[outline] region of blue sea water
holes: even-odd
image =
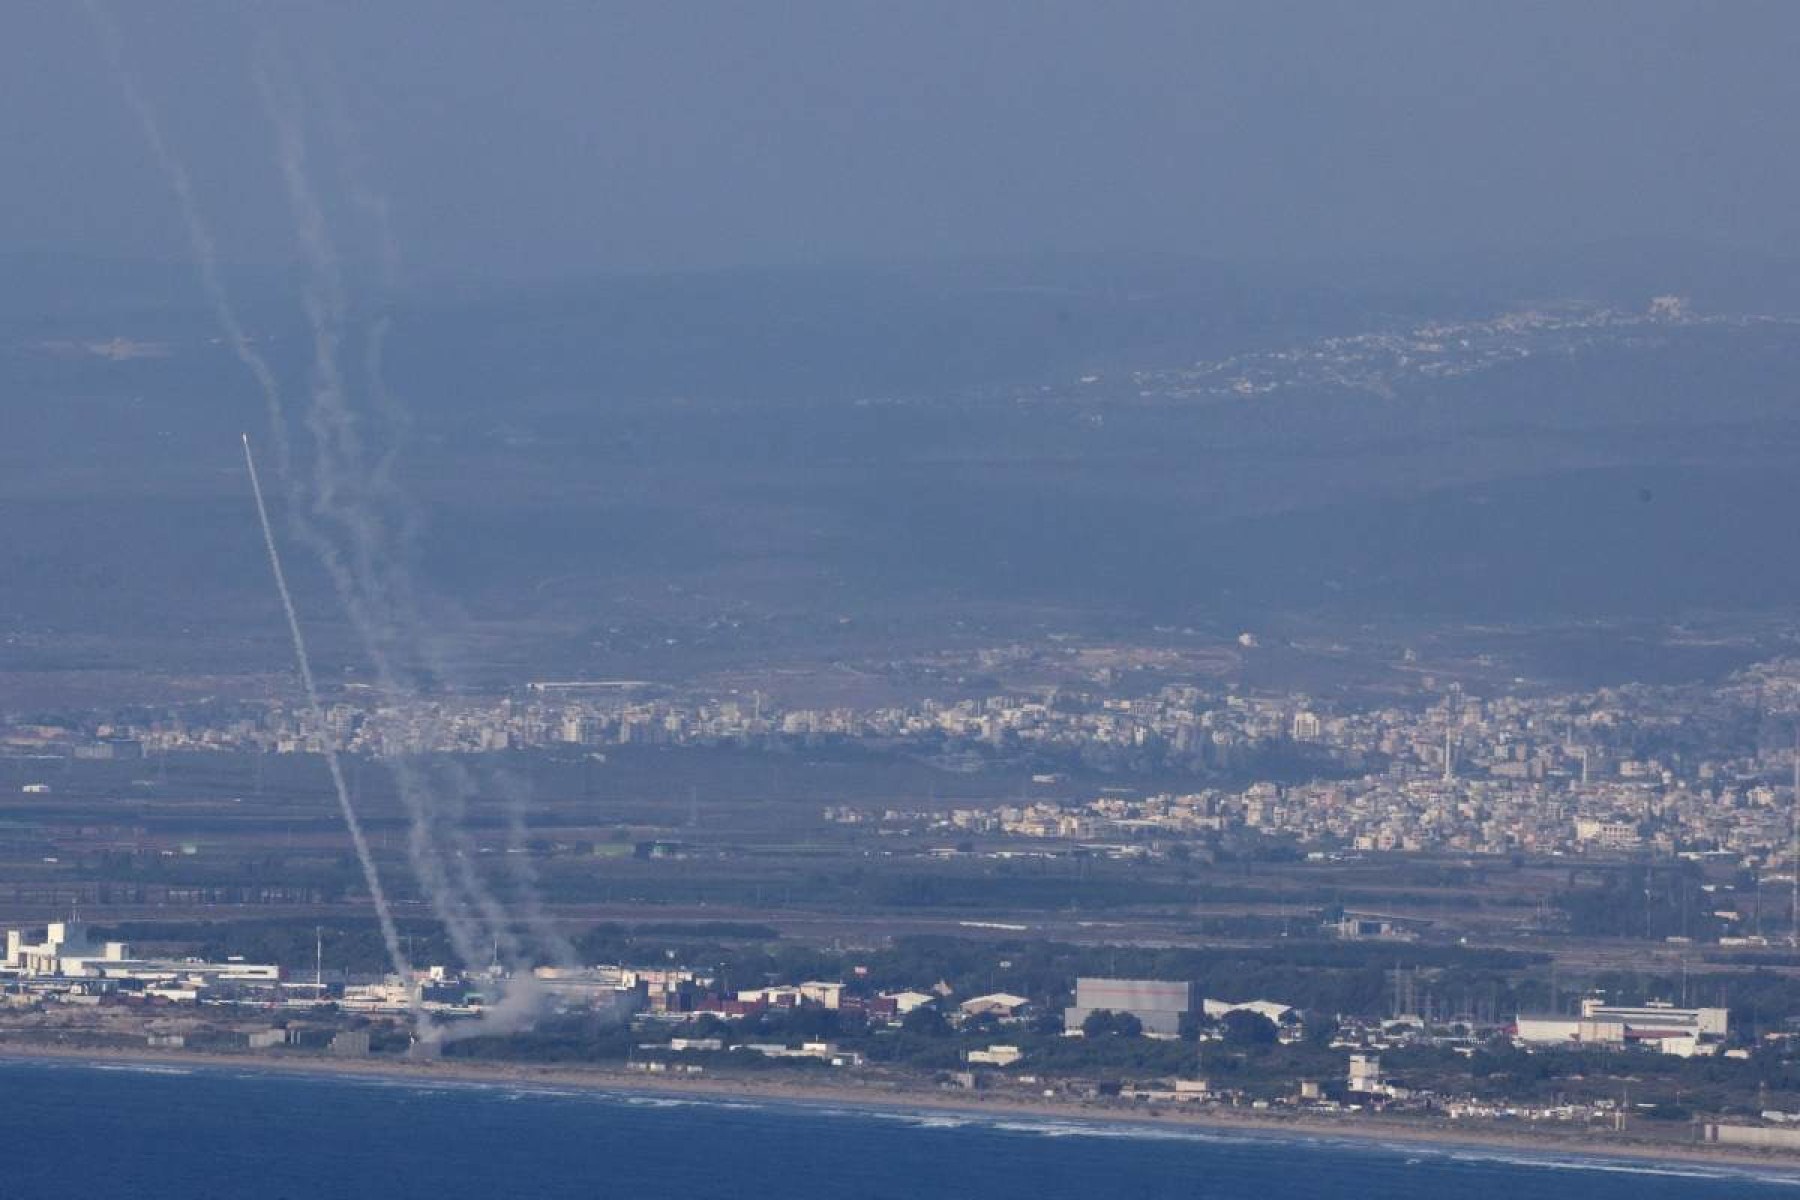
[[[636,1197],[766,1197],[792,1190],[847,1198],[1033,1200],[1182,1197],[1197,1200],[1319,1200],[1505,1197],[1509,1200],[1691,1200],[1800,1195],[1800,1176],[1756,1168],[1613,1161],[1598,1157],[1406,1146],[933,1112],[871,1113],[818,1105],[674,1099],[660,1096],[248,1073],[227,1068],[166,1068],[10,1060],[0,1065],[0,1198],[307,1200],[370,1197],[385,1200]]]

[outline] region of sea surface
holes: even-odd
[[[747,1197],[799,1194],[850,1198],[1028,1200],[1182,1197],[1215,1200],[1503,1198],[1507,1200],[1713,1200],[1800,1194],[1800,1176],[1756,1168],[1618,1161],[1596,1156],[1372,1144],[1359,1141],[1150,1128],[1078,1121],[929,1112],[867,1112],[837,1106],[592,1093],[545,1088],[256,1073],[236,1069],[0,1061],[0,1199],[181,1197],[185,1200],[309,1200],[366,1197],[400,1200]]]

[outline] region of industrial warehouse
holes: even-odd
[[[123,991],[174,1001],[197,1001],[204,993],[220,998],[236,998],[248,991],[272,988],[281,983],[281,971],[277,965],[246,962],[235,958],[222,963],[193,959],[135,958],[128,943],[117,941],[94,944],[81,921],[50,922],[41,942],[27,942],[25,930],[11,929],[6,932],[6,955],[0,962],[0,975],[23,992],[57,992],[94,996]]]
[[[1641,1006],[1611,1006],[1598,996],[1583,999],[1579,1015],[1521,1015],[1516,1019],[1516,1041],[1527,1047],[1586,1047],[1617,1048],[1639,1046],[1682,1057],[1707,1056],[1719,1053],[1728,1035],[1728,1010],[1724,1008],[1681,1008],[1655,1001]]]

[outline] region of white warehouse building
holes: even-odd
[[[122,942],[109,942],[96,947],[88,939],[85,926],[76,921],[49,923],[43,942],[28,943],[22,930],[8,930],[6,936],[6,954],[0,968],[25,977],[81,975],[87,974],[86,964],[90,962],[122,962],[130,959],[129,946]]]
[[[128,943],[117,941],[96,944],[91,941],[84,925],[74,920],[49,924],[42,942],[28,941],[24,930],[13,929],[6,931],[6,954],[0,962],[0,974],[27,980],[81,979],[123,981],[154,985],[174,985],[179,998],[190,998],[200,990],[220,985],[267,985],[281,982],[280,966],[240,961],[206,962],[195,959],[141,959],[133,957]]]
[[[1515,1026],[1515,1041],[1529,1047],[1618,1047],[1638,1045],[1685,1057],[1716,1054],[1730,1032],[1727,1008],[1680,1008],[1658,1001],[1639,1006],[1607,1005],[1602,999],[1591,997],[1583,1000],[1580,1015],[1518,1015]]]

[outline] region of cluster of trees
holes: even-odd
[[[872,987],[899,988],[941,978],[963,996],[1001,990],[1028,997],[1048,1012],[1060,1008],[1079,975],[1196,980],[1209,995],[1232,1000],[1267,998],[1311,1012],[1378,1015],[1387,1011],[1395,966],[1418,970],[1421,983],[1446,1001],[1480,998],[1505,1012],[1525,972],[1547,961],[1543,956],[1446,946],[1306,942],[1259,948],[1195,949],[1157,947],[1100,947],[1048,941],[995,942],[943,936],[901,937],[879,952],[840,959],[838,967],[862,966]]]
[[[1183,1020],[1179,1040],[1191,1043],[1200,1041],[1202,1033],[1215,1036],[1231,1047],[1265,1047],[1274,1045],[1279,1041],[1280,1029],[1274,1021],[1258,1013],[1245,1010],[1234,1010],[1215,1022],[1191,1014]],[[1144,1035],[1142,1020],[1128,1012],[1117,1012],[1101,1009],[1089,1013],[1082,1023],[1082,1033],[1087,1039],[1134,1038]]]
[[[1584,936],[1661,939],[1678,936],[1710,941],[1721,932],[1722,921],[1713,914],[1715,896],[1703,890],[1704,877],[1698,863],[1682,862],[1670,864],[1630,864],[1606,871],[1596,886],[1571,886],[1554,894],[1552,898],[1570,932]]]
[[[602,1020],[583,1015],[565,1017],[542,1022],[532,1031],[503,1035],[483,1035],[451,1042],[444,1047],[445,1057],[536,1062],[620,1062],[630,1057],[641,1039],[627,1022]]]
[[[613,861],[606,872],[594,872],[590,860],[554,858],[540,864],[540,883],[547,898],[560,902],[621,902],[781,909],[793,904],[855,912],[944,908],[1024,911],[1101,910],[1210,902],[1265,901],[1278,893],[1282,900],[1324,903],[1336,898],[1355,903],[1402,902],[1439,907],[1477,903],[1464,894],[1420,893],[1397,897],[1390,891],[1366,894],[1340,888],[1294,889],[1292,879],[1265,884],[1250,878],[1258,862],[1293,860],[1299,856],[1296,846],[1259,837],[1240,846],[1197,847],[1202,854],[1234,862],[1243,874],[1229,878],[1200,877],[1186,861],[1168,865],[1123,864],[1076,854],[1059,860],[837,861],[800,865],[773,859]]]

